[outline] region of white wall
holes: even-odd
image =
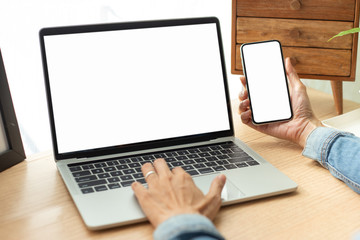
[[[59,0],[55,1],[41,0],[18,0],[14,1],[2,1],[0,11],[0,46],[4,60],[15,109],[17,115],[26,155],[51,149],[51,143],[41,61],[38,33],[41,28],[51,26],[72,25],[109,22],[116,22],[157,19],[214,16],[219,17],[221,24],[227,69],[232,97],[236,97],[241,87],[237,76],[231,76],[230,71],[231,19],[231,1],[217,0]]]

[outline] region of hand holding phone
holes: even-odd
[[[241,47],[241,52],[244,75],[245,75],[248,94],[252,116],[252,120],[254,124],[262,124],[290,120],[293,116],[287,79],[282,51],[280,42],[276,40],[269,40],[271,41],[256,42],[243,44]]]

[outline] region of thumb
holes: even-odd
[[[221,205],[221,192],[225,184],[226,180],[226,179],[225,175],[221,174],[214,179],[211,184],[209,191],[205,197],[204,201],[202,201],[200,208],[200,212],[211,220],[214,219]]]
[[[217,196],[221,196],[221,193],[224,186],[226,182],[226,176],[222,174],[220,175],[219,175],[215,178],[214,179],[211,184],[209,191],[207,195],[213,197]]]

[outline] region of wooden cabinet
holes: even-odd
[[[240,55],[240,47],[242,43],[275,39],[281,42],[283,47],[284,57],[290,57],[291,60],[301,78],[331,80],[335,103],[338,113],[342,113],[342,81],[355,81],[355,76],[357,53],[358,34],[354,34],[336,38],[329,42],[327,40],[338,33],[359,26],[359,0],[232,0],[232,51],[231,72],[234,74],[243,74]]]

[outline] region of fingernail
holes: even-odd
[[[218,179],[222,182],[220,183],[225,184],[226,180],[226,176],[223,174],[222,174],[218,176]]]

